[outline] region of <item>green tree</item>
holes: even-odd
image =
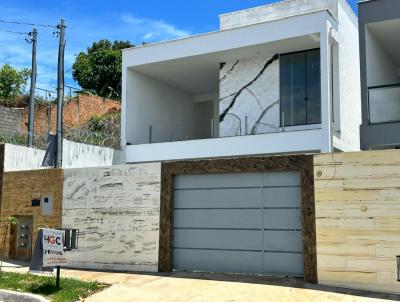
[[[127,41],[116,41],[112,42],[108,40],[101,40],[97,42],[94,42],[92,46],[87,48],[87,52],[80,52],[77,56],[72,68],[73,77],[82,88],[92,91],[101,96],[114,99],[120,99],[121,97],[122,60],[122,49],[135,46]]]
[[[29,69],[23,69],[19,70],[5,63],[0,69],[0,98],[7,101],[11,101],[15,99],[14,98],[23,94],[24,87],[26,86],[31,73]]]

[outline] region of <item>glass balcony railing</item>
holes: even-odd
[[[389,85],[372,87],[368,88],[369,114],[369,120],[370,124],[384,123],[395,122],[400,122],[400,84],[395,84],[393,85]]]

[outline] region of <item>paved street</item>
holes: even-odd
[[[274,278],[270,277],[209,274],[174,273],[170,274],[139,274],[100,272],[62,269],[61,273],[63,277],[72,277],[87,280],[95,280],[112,285],[109,288],[90,297],[85,301],[92,302],[105,302],[114,301],[123,302],[127,301],[142,302],[233,302],[266,301],[271,302],[278,301],[337,302],[354,302],[369,301],[373,302],[394,301],[400,299],[394,295],[388,295],[349,290],[309,284],[297,279]],[[13,264],[5,263],[4,271],[27,272],[27,267],[20,263]]]

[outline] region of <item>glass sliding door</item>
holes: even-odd
[[[320,51],[318,49],[281,55],[280,58],[280,98],[281,126],[290,126],[314,124],[321,123],[321,101],[320,78]]]

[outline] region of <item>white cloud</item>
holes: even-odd
[[[171,39],[183,38],[189,36],[190,32],[179,28],[162,20],[157,20],[142,18],[135,17],[129,14],[122,14],[121,19],[124,22],[129,25],[134,32],[141,35],[142,39],[152,41],[143,41],[146,42],[161,41]]]

